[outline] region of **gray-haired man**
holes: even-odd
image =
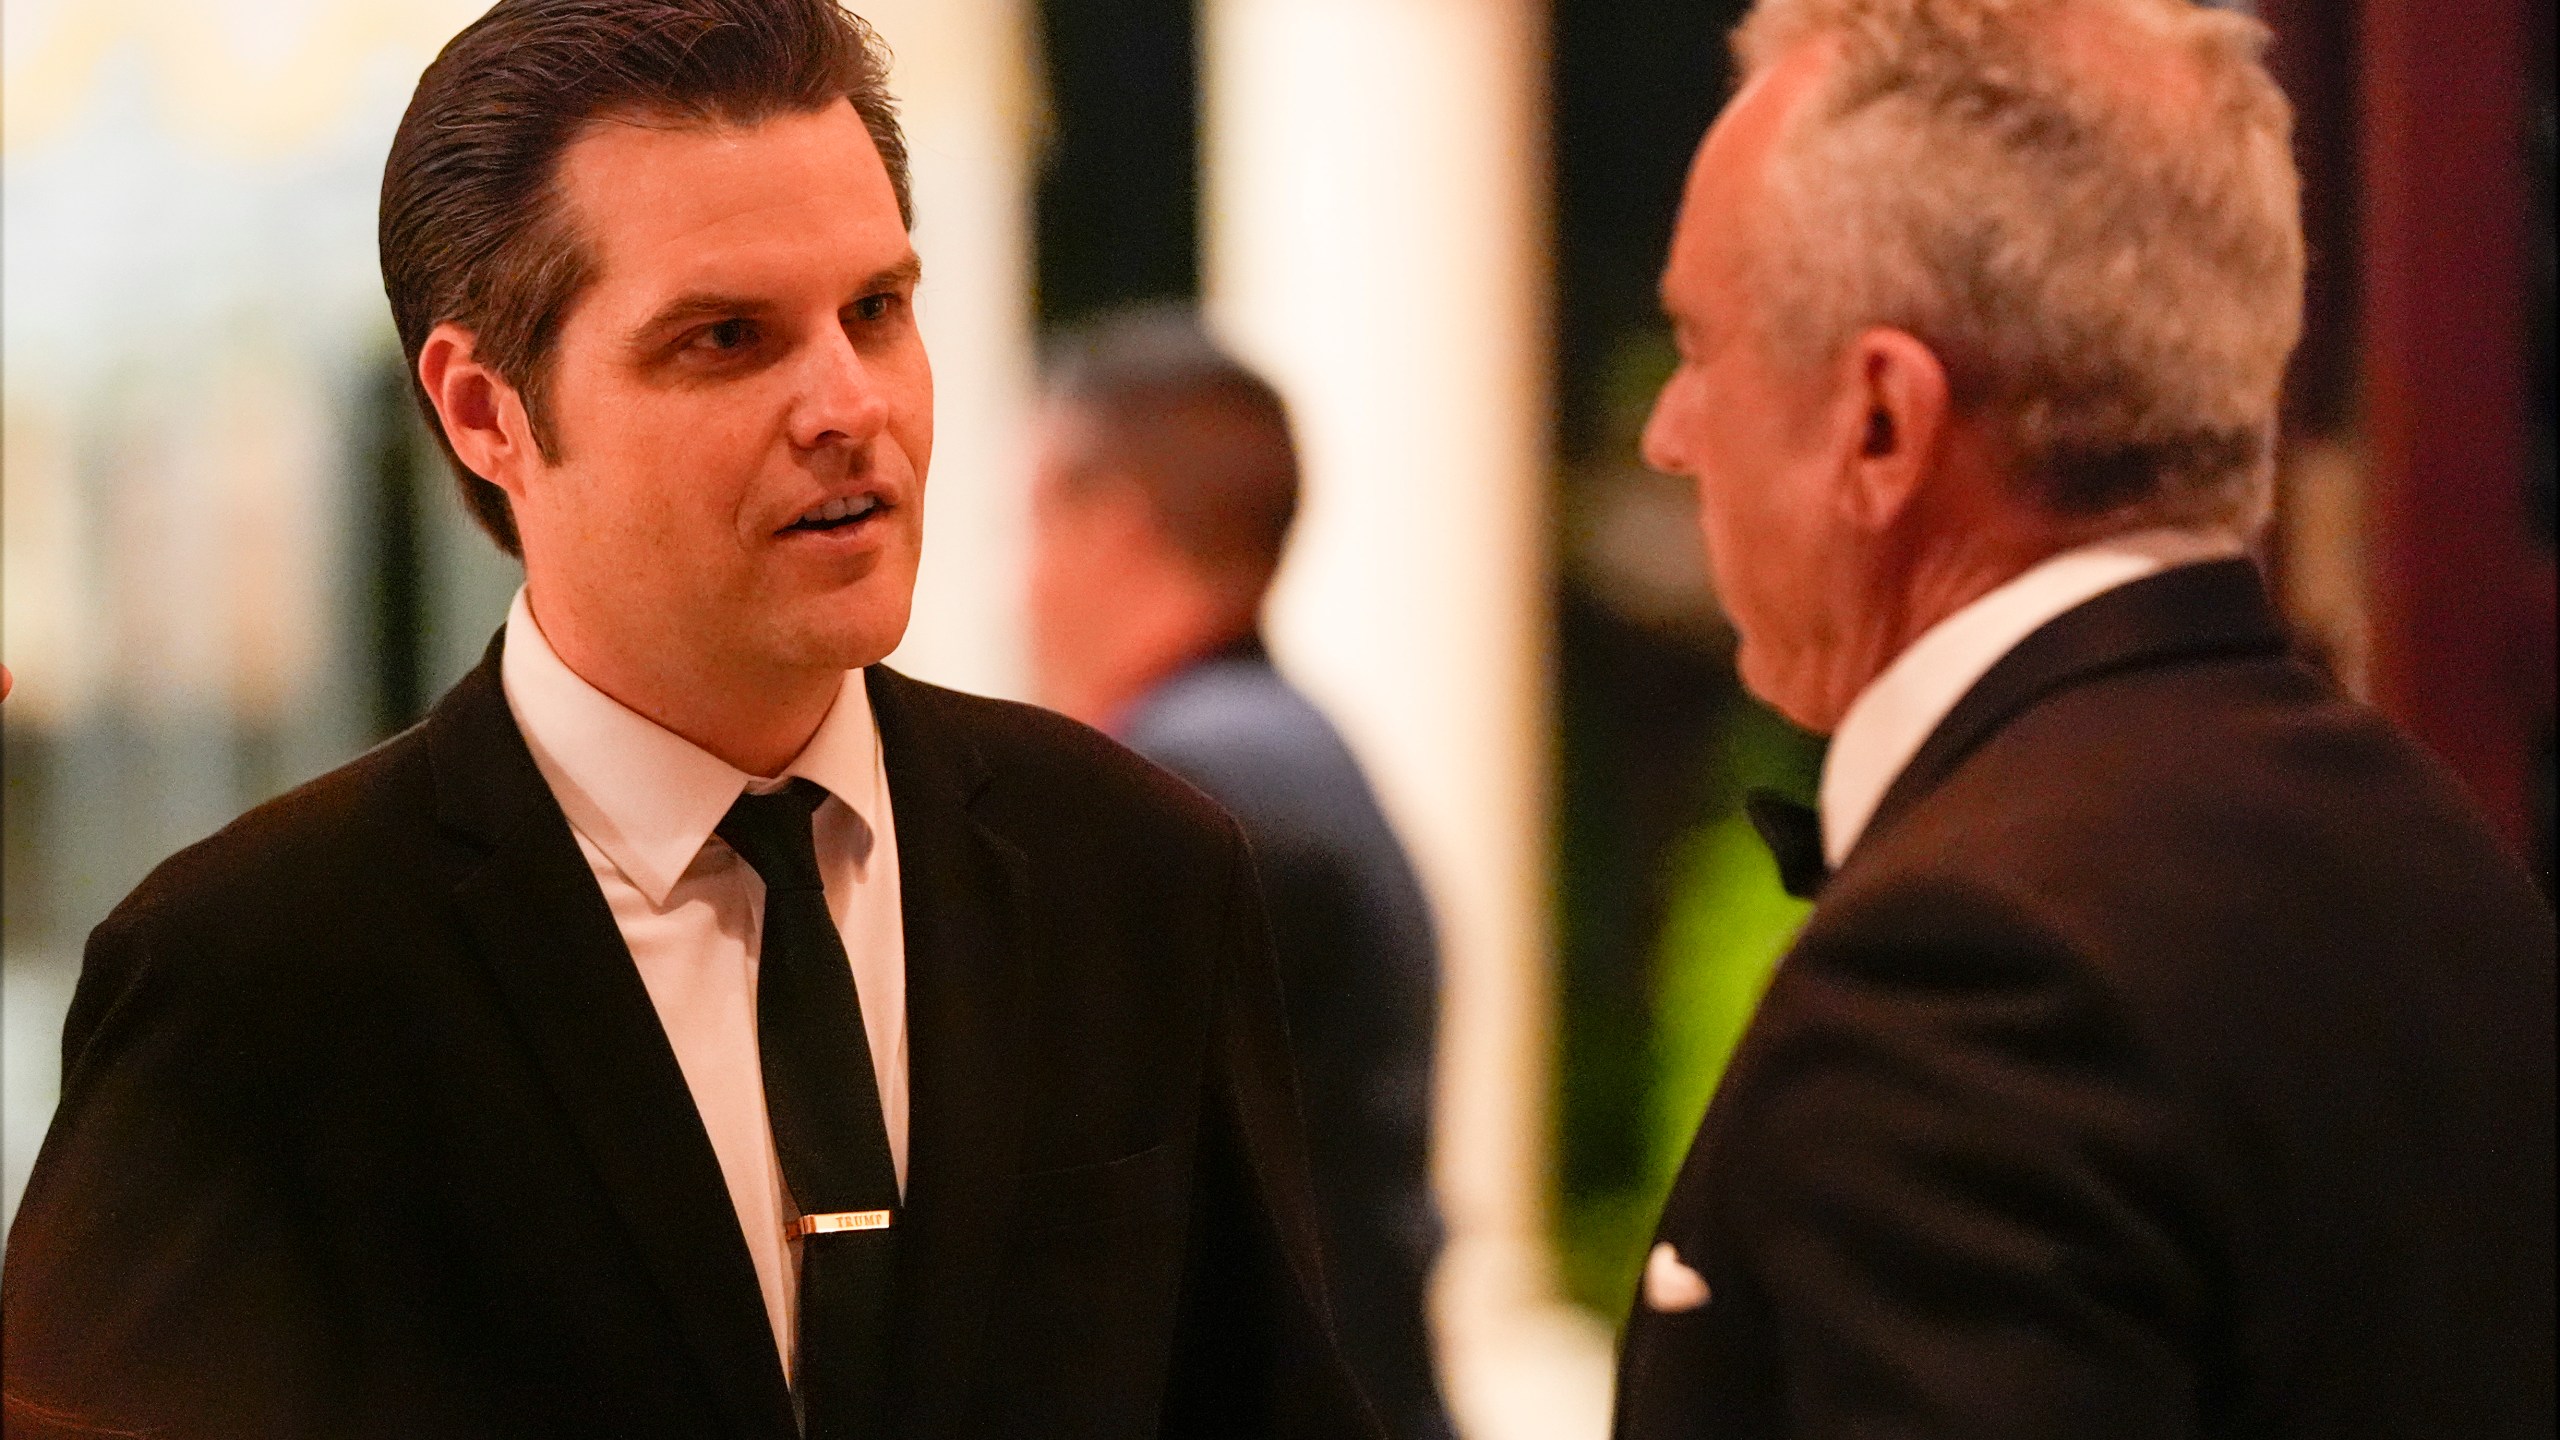
[[[2550,911],[2439,765],[2292,660],[2244,549],[2267,510],[2275,396],[2298,323],[2302,255],[2285,104],[2258,63],[2259,27],[2179,0],[1765,0],[1738,34],[1746,84],[1700,148],[1663,289],[1683,357],[1645,440],[1651,463],[1692,477],[1746,682],[1798,722],[1833,735],[1817,814],[1761,811],[1787,875],[1822,898],[1740,1047],[1666,1207],[1621,1358],[1621,1437],[2548,1436],[2553,1424],[2553,933]]]

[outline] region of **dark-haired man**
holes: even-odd
[[[1201,788],[1240,820],[1271,919],[1305,1112],[1327,1286],[1345,1354],[1393,1440],[1446,1440],[1451,1431],[1434,1375],[1424,1296],[1442,1233],[1427,1166],[1438,969],[1428,908],[1414,872],[1352,755],[1327,719],[1278,673],[1258,640],[1260,612],[1298,507],[1299,471],[1288,414],[1273,387],[1217,347],[1187,314],[1148,310],[1111,318],[1065,344],[1048,378],[1037,444],[1029,625],[1039,698],[1112,734]]]
[[[903,156],[875,42],[830,0],[503,0],[428,68],[393,146],[382,197],[382,264],[399,332],[472,507],[529,578],[488,658],[420,726],[165,863],[94,934],[66,1029],[63,1099],[12,1234],[4,1287],[11,1431],[241,1437],[711,1437],[1329,1436],[1370,1433],[1324,1322],[1278,997],[1244,848],[1230,821],[1158,770],[1046,713],[937,691],[876,667],[906,625],[931,439],[931,377],[916,328]]]

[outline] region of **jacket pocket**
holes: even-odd
[[[1097,1224],[1134,1216],[1164,1213],[1176,1207],[1183,1196],[1180,1147],[1168,1141],[1123,1157],[1102,1162],[1020,1173],[1017,1183],[1017,1229],[1033,1232]]]

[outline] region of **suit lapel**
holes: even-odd
[[[2010,720],[2063,687],[2105,674],[2164,661],[2228,655],[2280,653],[2287,644],[2251,561],[2237,559],[2177,567],[2101,594],[2045,624],[2008,653],[1962,697],[1890,786],[1843,868],[1915,804],[1947,780],[1970,755]]]
[[[866,677],[883,745],[897,839],[907,981],[910,1083],[909,1167],[898,1268],[895,1412],[901,1437],[957,1432],[964,1422],[985,1318],[1003,1286],[998,1267],[1011,1222],[1022,1099],[1023,988],[1034,935],[1027,864],[1019,850],[980,822],[970,809],[991,782],[983,760],[950,723],[931,689],[874,665]]]
[[[791,1436],[797,1429],[756,1277],[714,1151],[648,994],[576,840],[518,732],[502,691],[495,643],[483,663],[446,698],[427,722],[441,820],[487,847],[487,860],[456,889],[456,900],[518,1025],[534,1050],[612,1204],[740,1436]]]

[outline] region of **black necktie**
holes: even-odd
[[[1810,900],[1816,898],[1831,874],[1824,851],[1818,812],[1769,789],[1754,789],[1745,796],[1746,814],[1775,859],[1783,888],[1793,897]]]
[[[808,1440],[863,1440],[886,1435],[885,1390],[899,1194],[858,997],[844,946],[827,906],[814,849],[812,816],[828,792],[797,778],[772,795],[742,795],[716,830],[762,878],[766,889],[757,989],[759,1047],[767,1113],[800,1238],[799,1304],[794,1389]]]

